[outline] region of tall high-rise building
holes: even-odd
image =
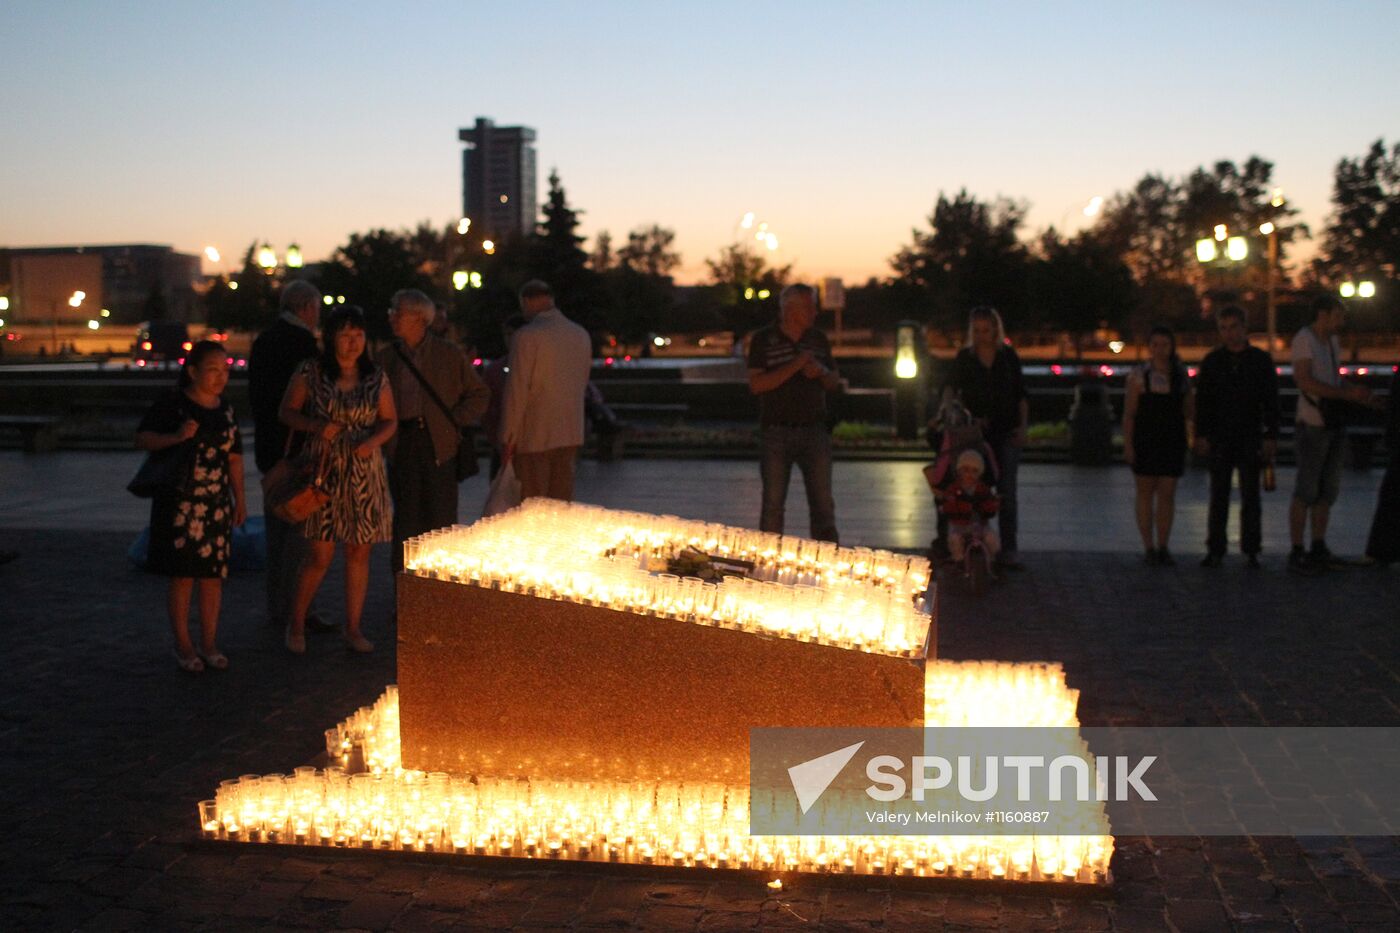
[[[459,139],[467,145],[463,153],[463,214],[472,220],[472,230],[488,237],[502,238],[516,234],[527,234],[533,231],[537,220],[535,130],[520,126],[510,127],[496,126],[491,119],[478,117],[474,127],[459,129]]]

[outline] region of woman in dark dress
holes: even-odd
[[[1029,406],[1019,357],[1008,341],[1000,314],[992,307],[980,306],[970,310],[967,343],[954,357],[948,382],[943,391],[943,402],[957,397],[972,415],[981,422],[985,439],[996,457],[996,491],[1001,501],[998,522],[1002,550],[996,561],[1001,569],[1020,570],[1017,536],[1018,508],[1017,484],[1020,456],[1027,437]]]
[[[213,340],[196,343],[183,362],[178,386],[158,399],[140,421],[135,445],[150,452],[184,445],[189,450],[188,471],[173,488],[152,497],[148,567],[170,578],[166,606],[174,635],[177,664],[187,672],[226,668],[229,662],[216,645],[223,579],[227,576],[233,529],[242,525],[246,517],[241,435],[231,407],[221,396],[228,382],[228,364],[224,348]],[[197,652],[189,634],[189,610],[197,579],[202,646]]]
[[[1123,422],[1124,456],[1136,476],[1136,518],[1148,563],[1168,565],[1174,564],[1168,545],[1173,522],[1176,485],[1184,470],[1187,447],[1187,424],[1193,422],[1194,396],[1188,375],[1177,356],[1174,335],[1168,328],[1159,326],[1151,330],[1148,341],[1149,361],[1132,371],[1127,381]]]
[[[1366,550],[1366,556],[1373,561],[1386,565],[1400,561],[1400,371],[1396,371],[1390,384],[1385,437],[1387,463],[1379,491],[1376,508]]]

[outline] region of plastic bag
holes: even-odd
[[[521,486],[514,469],[513,462],[507,461],[498,472],[489,489],[483,512],[483,517],[493,516],[509,510],[521,504]]]

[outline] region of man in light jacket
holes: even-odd
[[[418,289],[398,291],[391,300],[390,323],[397,339],[376,355],[390,382],[399,418],[398,431],[384,447],[389,465],[390,488],[394,503],[392,560],[395,573],[402,569],[404,540],[457,522],[458,489],[455,468],[461,427],[477,423],[487,406],[491,392],[474,371],[463,350],[450,341],[428,332],[437,311],[431,299]]]
[[[527,322],[514,336],[508,360],[509,369],[502,408],[501,434],[507,462],[513,462],[523,497],[542,496],[569,501],[573,498],[576,453],[584,438],[584,400],[591,369],[592,346],[587,330],[567,319],[555,305],[553,294],[547,283],[536,280],[526,283],[520,291],[520,305]]]

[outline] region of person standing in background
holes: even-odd
[[[534,279],[523,286],[519,294],[521,310],[528,322],[514,335],[508,356],[509,375],[504,393],[500,432],[505,452],[504,462],[514,462],[522,497],[543,496],[569,501],[573,498],[576,454],[584,439],[584,398],[591,372],[592,346],[587,330],[567,318],[555,305],[553,293],[548,284]]]
[[[255,430],[254,443],[255,463],[260,473],[266,475],[288,450],[289,429],[279,419],[279,409],[288,384],[299,367],[318,353],[315,332],[322,302],[320,291],[308,282],[299,280],[288,283],[280,293],[278,317],[253,342],[248,361],[248,386]],[[279,519],[265,509],[264,524],[267,549],[266,611],[269,624],[284,628],[288,622],[297,579],[306,548],[295,526]],[[307,626],[314,631],[328,631],[335,627],[321,617],[313,605],[308,611]],[[294,442],[290,452],[295,456],[301,444]]]

